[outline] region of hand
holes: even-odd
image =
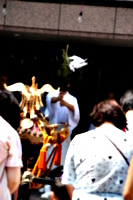
[[[64,94],[63,92],[60,92],[58,98],[59,100],[63,100]]]
[[[55,103],[63,99],[64,93],[60,92],[59,96],[57,97],[52,97],[51,102],[51,103]]]
[[[67,107],[70,111],[74,112],[74,106],[70,104],[63,100],[60,100],[60,106],[64,106]]]
[[[67,102],[63,100],[60,100],[60,106],[67,106]]]

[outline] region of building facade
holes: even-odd
[[[78,39],[82,39],[91,43],[98,44],[104,44],[129,46],[133,46],[133,10],[132,6],[133,2],[127,2],[122,6],[117,1],[109,4],[102,3],[98,5],[87,5],[86,1],[75,1],[75,4],[66,1],[62,1],[63,3],[58,3],[61,1],[50,1],[38,2],[34,0],[32,1],[6,0],[6,14],[5,18],[2,12],[4,1],[2,0],[0,3],[1,8],[0,17],[0,34],[7,34],[10,32],[12,36],[29,37],[44,39],[48,37],[48,38],[55,39],[67,37],[68,38]],[[82,21],[80,24],[78,21],[79,14],[82,10]]]

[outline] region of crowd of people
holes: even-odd
[[[95,105],[92,111],[89,115],[91,120],[91,125],[88,131],[77,135],[71,140],[72,131],[77,127],[80,119],[80,111],[77,99],[68,92],[67,82],[62,82],[60,85],[60,91],[56,90],[47,94],[46,101],[47,114],[49,115],[49,122],[52,124],[68,123],[69,127],[69,136],[62,144],[62,151],[61,164],[63,167],[63,173],[60,179],[60,184],[56,184],[51,187],[51,192],[49,192],[51,200],[76,200],[80,199],[109,200],[115,199],[122,200],[132,200],[133,196],[133,150],[132,131],[133,127],[132,123],[133,115],[133,91],[129,90],[121,97],[119,103],[112,96]],[[18,189],[20,184],[21,168],[23,167],[22,158],[22,148],[19,136],[16,130],[19,125],[20,115],[19,103],[12,93],[8,92],[3,86],[7,81],[6,77],[1,74],[0,77],[0,126],[1,130],[0,139],[0,200],[11,200],[9,199],[17,200]]]

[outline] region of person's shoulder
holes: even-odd
[[[127,130],[125,133],[125,137],[127,137],[132,143],[133,139],[133,131],[131,130]]]
[[[66,95],[69,96],[69,100],[71,97],[72,100],[76,100],[77,102],[77,98],[68,92],[67,91]]]
[[[8,135],[14,136],[18,137],[18,134],[16,130],[4,119],[0,116],[0,130],[2,134],[3,135],[4,135],[8,137]]]
[[[113,133],[115,136],[116,137],[120,138],[127,137],[128,137],[128,136],[127,132],[124,131],[116,127],[115,126]]]
[[[96,136],[96,130],[92,130],[82,133],[79,134],[74,137],[72,141],[74,142],[72,143],[77,143],[82,142],[80,143],[87,141],[89,142],[90,141],[92,137],[94,137],[95,134]]]
[[[19,151],[18,152],[21,158],[22,151],[21,142],[19,135],[15,129],[7,122],[0,116],[0,130],[1,132],[0,137],[0,141],[4,141],[2,142],[7,143],[9,141],[11,145],[11,152],[10,152],[11,154],[15,152],[16,154],[17,152],[15,151]]]
[[[133,136],[130,135],[132,134],[127,134],[129,133],[123,131],[116,127],[115,127],[111,129],[105,134],[113,141],[114,141],[115,144],[122,147],[123,149],[125,145],[126,149],[127,148],[131,146],[133,146],[132,143],[133,145],[132,138],[133,140]]]
[[[5,125],[9,125],[4,118],[3,119],[1,115],[0,117],[0,127],[4,127]]]
[[[59,92],[59,90],[54,90],[50,91],[47,95],[47,97],[49,97],[58,96]]]

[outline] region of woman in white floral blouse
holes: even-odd
[[[62,184],[66,185],[67,190],[69,195],[72,200],[85,200],[89,199],[98,200],[110,200],[114,199],[121,200],[123,199],[122,194],[127,173],[128,169],[128,165],[133,154],[133,144],[131,139],[126,133],[122,131],[126,126],[126,121],[125,114],[120,106],[113,100],[105,100],[94,107],[94,108],[91,114],[92,119],[92,123],[95,125],[96,129],[76,136],[72,141],[68,150],[65,162],[63,178],[62,179]]]

